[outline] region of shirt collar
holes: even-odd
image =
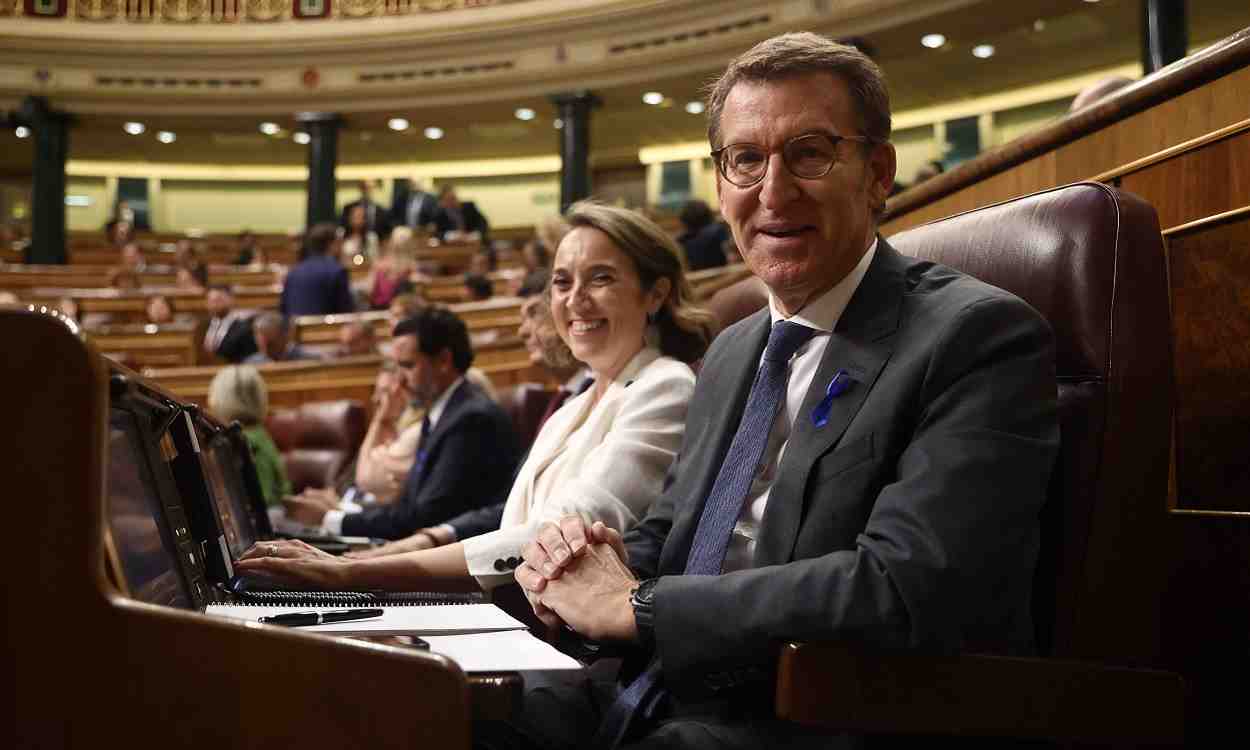
[[[430,429],[434,428],[445,410],[448,402],[452,395],[465,380],[463,375],[456,379],[453,383],[444,390],[431,406],[427,412],[427,417],[430,424]]]
[[[576,395],[580,393],[585,383],[593,378],[591,371],[587,368],[583,367],[567,380],[562,388],[571,394]]]
[[[779,311],[774,295],[769,292],[769,305],[772,324],[784,319],[827,333],[832,333],[840,317],[866,273],[876,252],[878,241],[875,236],[873,241],[856,266],[841,280],[828,290],[810,301],[796,314],[787,318]]]

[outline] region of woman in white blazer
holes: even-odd
[[[593,371],[594,386],[566,402],[541,429],[510,491],[499,530],[444,546],[360,559],[331,557],[297,541],[265,542],[246,553],[238,569],[278,580],[338,589],[361,588],[404,590],[439,588],[489,588],[512,581],[512,570],[521,561],[521,551],[542,522],[577,513],[589,524],[598,521],[623,532],[639,521],[662,490],[663,480],[680,444],[695,376],[688,365],[700,359],[710,339],[710,315],[693,306],[679,251],[673,239],[651,221],[631,211],[583,201],[571,207],[566,218],[571,228],[556,249],[549,292],[551,315],[557,331],[576,357]]]

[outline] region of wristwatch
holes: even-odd
[[[642,581],[631,593],[629,600],[634,612],[636,628],[640,644],[649,649],[654,646],[654,590],[659,578],[653,578]]]

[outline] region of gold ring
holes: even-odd
[[[276,544],[270,544],[268,547],[268,552],[269,556],[277,556],[277,549],[278,549]]]

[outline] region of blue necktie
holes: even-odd
[[[742,418],[707,499],[694,535],[685,570],[686,575],[713,575],[721,572],[729,540],[755,476],[780,405],[786,393],[790,359],[815,333],[814,329],[786,321],[779,321],[773,325],[761,364],[750,392]],[[617,747],[625,735],[633,717],[650,715],[665,693],[660,683],[661,668],[658,659],[653,659],[648,668],[624,690],[606,712],[592,747]]]

